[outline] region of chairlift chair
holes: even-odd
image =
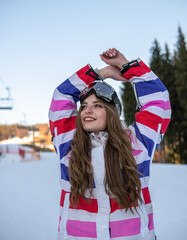
[[[0,98],[0,110],[11,110],[13,107],[13,100],[14,99],[10,98],[10,89],[7,87],[6,89],[8,93],[8,97],[6,97]]]
[[[0,98],[0,110],[11,110],[13,107],[13,103],[12,99],[8,98]]]

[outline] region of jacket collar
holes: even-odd
[[[90,133],[90,137],[92,145],[93,148],[101,146],[105,146],[106,144],[106,142],[108,138],[108,132],[102,131],[101,130],[97,136],[94,132]]]

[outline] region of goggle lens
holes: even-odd
[[[119,113],[119,116],[121,111],[120,102],[114,89],[109,85],[105,82],[101,81],[95,81],[90,84],[80,93],[79,98],[81,102],[82,103],[86,97],[90,95],[93,91],[95,93],[97,97],[102,99],[108,102],[112,102],[113,101]]]
[[[115,92],[113,88],[112,88],[108,85],[105,83],[103,85],[103,82],[93,82],[80,93],[79,97],[81,101],[81,103],[84,99],[91,91],[93,89],[97,96],[105,99],[106,101],[111,102],[112,100],[112,96],[114,92]]]

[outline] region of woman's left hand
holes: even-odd
[[[114,48],[107,50],[101,54],[100,55],[101,58],[106,64],[120,68],[118,69],[120,70],[121,69],[123,64],[125,64],[129,62],[121,52]]]

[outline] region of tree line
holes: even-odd
[[[151,56],[150,57],[150,67],[161,80],[169,91],[170,98],[172,111],[171,121],[169,125],[168,129],[162,142],[158,150],[156,151],[160,153],[162,157],[162,162],[175,163],[183,163],[187,164],[187,50],[186,46],[185,37],[182,31],[181,26],[178,29],[177,39],[173,53],[170,52],[169,48],[166,42],[163,51],[158,41],[155,37],[153,44],[150,49]],[[124,105],[124,112],[125,120],[128,125],[133,123],[135,121],[134,117],[136,110],[136,103],[131,85],[128,83],[123,83],[121,90],[122,92],[122,101]]]

